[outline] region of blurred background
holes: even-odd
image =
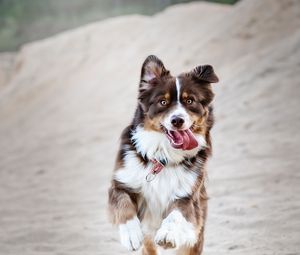
[[[50,36],[62,31],[80,26],[94,21],[98,21],[106,18],[137,13],[145,15],[152,15],[171,5],[190,2],[186,0],[152,0],[154,1],[141,0],[71,0],[73,1],[65,0],[0,0],[0,51],[12,51],[18,49],[22,44]],[[212,2],[217,2],[227,4],[234,4],[238,0],[206,0]]]
[[[299,169],[300,127],[299,99],[300,95],[300,0],[183,1],[159,0],[152,1],[116,0],[112,1],[74,0],[0,0],[0,255],[35,255],[46,254],[65,255],[100,254],[107,255],[128,254],[120,244],[117,229],[107,221],[107,194],[121,131],[131,120],[135,110],[140,71],[144,59],[151,54],[157,55],[174,76],[203,64],[212,64],[221,81],[213,86],[215,94],[214,107],[216,122],[212,131],[213,157],[209,160],[207,188],[210,199],[205,238],[204,254],[265,255],[298,255],[300,235],[300,173]]]

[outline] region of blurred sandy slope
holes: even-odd
[[[136,102],[136,95],[141,63],[148,54],[157,54],[174,74],[190,70],[196,65],[208,63],[213,65],[220,77],[221,82],[215,85],[216,97],[215,103],[216,123],[213,133],[214,155],[209,164],[209,215],[206,233],[205,254],[299,254],[300,218],[299,130],[300,126],[299,99],[300,93],[300,0],[244,0],[233,7],[203,3],[196,3],[174,6],[152,17],[145,17],[136,15],[111,19],[76,29],[48,39],[25,45],[16,57],[11,76],[1,76],[0,100],[0,254],[127,254],[119,244],[117,232],[106,220],[106,193],[118,144],[119,133],[132,117]]]

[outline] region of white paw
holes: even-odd
[[[124,224],[120,224],[119,226],[120,240],[122,245],[126,247],[129,251],[135,251],[139,249],[142,244],[143,240],[143,234],[141,228],[139,219],[135,216],[135,217],[130,220],[129,220]]]
[[[184,218],[182,214],[178,210],[174,210],[164,219],[162,223],[160,228],[157,232],[155,238],[155,243],[161,246],[166,249],[167,248],[178,248],[183,245],[188,246],[192,246],[197,242],[196,232],[194,226]]]

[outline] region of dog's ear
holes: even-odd
[[[169,75],[169,71],[165,69],[163,62],[157,57],[153,55],[149,55],[145,60],[142,66],[141,73],[139,90],[139,94],[138,99],[143,111],[147,111],[149,104],[148,105],[149,96],[151,92],[151,89],[158,85],[161,78],[167,75]]]
[[[189,73],[198,80],[211,83],[217,83],[219,80],[217,76],[214,71],[213,67],[210,65],[201,65],[196,67]]]
[[[149,55],[145,60],[142,66],[140,82],[140,90],[144,90],[149,88],[157,84],[158,79],[164,76],[169,74],[169,72],[164,66],[163,62],[157,57],[153,55]]]

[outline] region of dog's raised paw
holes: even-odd
[[[196,242],[196,234],[194,226],[184,218],[180,211],[174,210],[169,214],[167,218],[164,219],[160,228],[157,232],[154,240],[156,244],[166,249],[171,248],[178,248],[183,245],[189,246],[193,246]]]
[[[176,233],[176,231],[169,230],[166,228],[160,228],[157,232],[155,238],[155,243],[160,246],[166,249],[173,248],[175,248],[178,242],[178,233]]]
[[[129,220],[124,224],[120,224],[119,226],[120,240],[122,245],[126,247],[129,251],[134,251],[138,250],[141,246],[143,242],[143,234],[141,229],[141,225],[139,220],[135,215],[135,217],[130,220]]]

